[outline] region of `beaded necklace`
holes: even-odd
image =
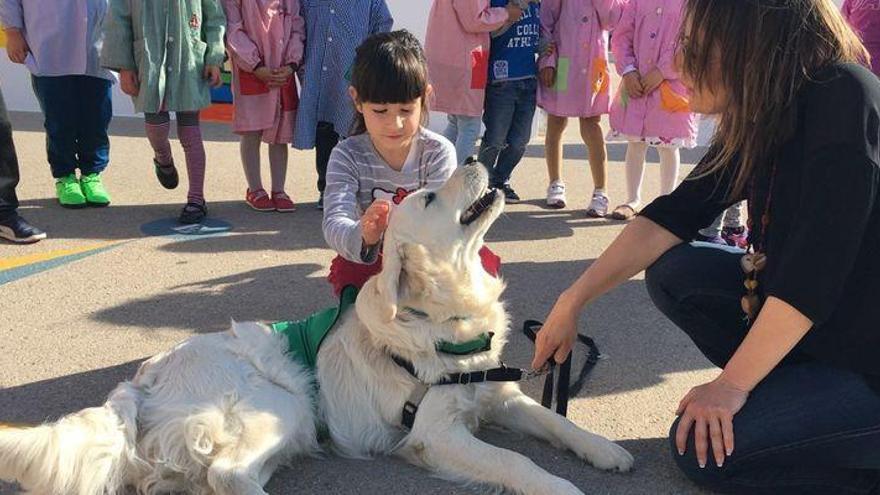
[[[741,305],[746,321],[753,322],[757,317],[763,304],[757,290],[759,285],[758,274],[765,269],[767,262],[766,250],[767,246],[767,230],[770,223],[770,210],[776,173],[776,161],[774,160],[770,173],[769,186],[763,212],[760,218],[760,231],[755,236],[754,219],[750,216],[748,220],[748,225],[750,233],[746,253],[741,259],[741,265],[745,274],[744,285],[747,293],[741,298]],[[749,204],[756,204],[757,198],[757,172],[752,178]],[[753,243],[757,237],[757,244]]]

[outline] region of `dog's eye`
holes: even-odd
[[[432,192],[430,192],[425,195],[425,207],[429,206],[435,199],[436,198],[436,194]]]

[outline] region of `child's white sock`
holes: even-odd
[[[660,157],[661,181],[661,194],[665,195],[671,193],[676,187],[680,166],[680,156],[678,148],[663,147],[657,149]]]
[[[644,173],[645,162],[648,145],[642,142],[629,142],[627,148],[625,161],[627,190],[627,204],[635,208],[641,204],[641,197],[640,192],[642,184]]]

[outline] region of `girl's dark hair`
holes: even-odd
[[[351,85],[356,91],[358,101],[379,104],[398,103],[409,103],[421,97],[422,115],[422,124],[427,124],[428,112],[427,92],[428,86],[428,74],[425,56],[418,39],[406,30],[376,34],[366,39],[357,49],[351,76]],[[363,115],[357,112],[351,135],[364,134],[366,130]]]
[[[716,87],[726,88],[729,97],[728,106],[722,114],[707,159],[703,164],[705,174],[710,174],[729,165],[738,164],[730,194],[731,198],[739,196],[756,172],[771,166],[780,147],[794,132],[794,103],[799,91],[817,70],[831,63],[868,63],[869,57],[867,51],[831,0],[686,0],[682,33],[689,32],[681,41],[682,72],[692,80],[695,87],[708,91]],[[713,78],[720,64],[720,81]]]

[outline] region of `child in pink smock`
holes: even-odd
[[[871,60],[872,70],[875,74],[880,75],[880,0],[845,0],[842,7],[842,11],[844,16],[853,28],[859,35],[871,56]]]
[[[232,64],[234,107],[233,131],[241,135],[240,147],[242,162],[247,182],[246,201],[254,210],[288,212],[295,210],[295,205],[284,191],[288,156],[288,145],[292,143],[298,98],[294,75],[303,58],[305,27],[300,11],[299,0],[225,0],[227,19],[227,46]],[[268,144],[271,176],[271,197],[262,187],[260,155],[261,141]]]
[[[605,190],[607,163],[604,138],[600,126],[600,115],[608,113],[610,101],[610,82],[607,57],[607,31],[613,27],[620,14],[619,0],[543,0],[541,8],[542,42],[552,47],[540,58],[540,79],[538,105],[548,113],[545,143],[550,184],[547,193],[547,205],[556,208],[565,208],[565,187],[561,175],[562,144],[561,138],[569,117],[579,118],[581,135],[589,151],[589,160],[595,188],[587,213],[596,217],[605,216],[608,206],[608,199]]]
[[[656,147],[660,157],[661,181],[661,194],[668,194],[675,188],[680,166],[679,147],[695,147],[697,128],[695,115],[689,111],[688,92],[681,82],[674,62],[682,19],[683,0],[630,0],[623,8],[622,16],[611,42],[618,72],[624,79],[612,104],[610,121],[612,129],[608,139],[628,142],[626,157],[627,201],[613,210],[611,217],[617,220],[630,220],[641,203],[641,187],[648,145]]]
[[[434,89],[431,110],[447,113],[448,125],[442,134],[455,145],[458,164],[462,164],[472,154],[482,126],[481,117],[483,111],[488,72],[490,33],[522,15],[522,9],[512,2],[505,7],[490,7],[490,0],[434,0],[429,16],[425,49],[431,83]]]

